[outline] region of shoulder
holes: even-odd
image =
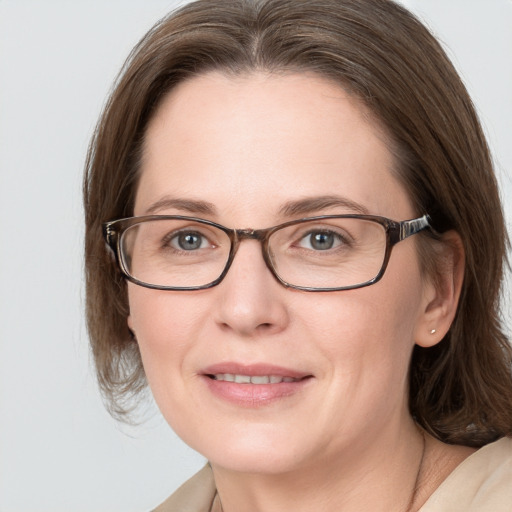
[[[164,502],[155,508],[153,512],[209,512],[216,493],[215,485],[212,471],[209,465],[206,466],[180,487]]]
[[[431,496],[419,512],[510,512],[512,508],[512,438],[504,438],[483,447],[470,456],[453,471]]]

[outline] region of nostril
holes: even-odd
[[[256,328],[257,331],[264,332],[268,332],[274,329],[275,329],[276,326],[272,323],[268,322],[264,322],[264,323],[259,324]]]

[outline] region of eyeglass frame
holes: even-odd
[[[125,278],[132,283],[151,289],[174,291],[190,291],[208,289],[218,285],[228,273],[240,244],[243,240],[250,239],[258,240],[261,245],[263,258],[267,267],[278,282],[287,288],[311,292],[321,292],[342,291],[366,287],[377,283],[383,276],[387,268],[393,247],[398,243],[428,228],[433,231],[430,215],[426,214],[418,218],[401,221],[396,221],[382,216],[359,214],[340,214],[338,215],[325,215],[309,217],[288,221],[272,227],[261,229],[232,229],[209,220],[195,217],[176,215],[157,215],[135,216],[110,221],[102,223],[102,232],[107,246],[114,254],[118,267]],[[269,239],[273,233],[289,226],[297,224],[335,218],[359,219],[377,223],[384,227],[386,236],[386,247],[383,262],[380,270],[375,277],[363,283],[348,286],[324,288],[306,287],[290,284],[280,277],[273,265],[269,253]],[[126,268],[121,252],[120,244],[123,233],[129,228],[134,225],[154,220],[165,220],[163,219],[187,220],[212,226],[224,232],[230,240],[230,251],[224,269],[218,278],[211,282],[201,286],[179,287],[156,285],[141,281],[131,275]]]

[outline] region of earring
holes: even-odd
[[[436,333],[436,329],[432,329],[430,332],[430,334],[435,334]]]

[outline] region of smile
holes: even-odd
[[[223,362],[204,368],[200,373],[207,388],[212,395],[223,402],[239,407],[259,409],[300,395],[315,379],[313,374],[299,370],[264,363],[250,364],[244,364],[233,362]]]
[[[290,377],[286,377],[275,375],[247,375],[224,373],[226,374],[216,374],[211,376],[211,378],[218,381],[233,382],[239,384],[254,384],[258,385],[267,384],[278,384],[283,382],[287,383],[296,382],[300,380],[296,378]]]

